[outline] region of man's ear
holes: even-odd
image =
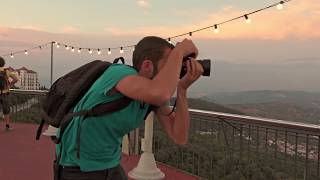
[[[144,60],[142,64],[142,69],[144,69],[146,71],[152,71],[154,67],[153,68],[153,64],[151,60]]]

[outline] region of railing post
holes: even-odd
[[[317,166],[317,177],[319,180],[320,176],[319,170],[320,166],[320,136],[316,136],[318,137],[318,151]]]
[[[152,148],[153,130],[153,126],[154,114],[152,111],[145,122],[145,134],[143,139],[142,140],[141,147],[143,152],[141,156],[138,164],[137,167],[130,171],[128,175],[131,178],[139,180],[159,180],[164,178],[165,177],[164,173],[163,173],[157,168],[155,160],[154,155],[152,152]]]
[[[305,157],[305,178],[308,179],[308,166],[309,152],[309,134],[307,134],[306,137],[306,150],[305,154],[306,152]]]
[[[55,42],[51,42],[51,53],[50,64],[51,62],[50,67],[50,86],[52,86],[53,82],[53,46]]]
[[[285,162],[287,165],[287,146],[288,136],[287,138],[288,134],[287,136],[287,131],[285,131]]]
[[[295,150],[294,165],[294,171],[295,179],[297,179],[297,159],[298,153],[297,155],[298,151],[297,153],[298,149],[298,133],[295,133]]]

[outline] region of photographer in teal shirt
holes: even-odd
[[[133,67],[120,64],[113,64],[99,77],[89,90],[74,108],[74,112],[78,112],[85,109],[89,109],[99,104],[110,102],[121,98],[124,96],[128,97],[132,100],[128,106],[121,110],[101,116],[95,117],[84,117],[82,116],[74,117],[62,136],[61,143],[56,146],[57,155],[60,156],[61,174],[60,180],[100,180],[113,179],[117,180],[128,179],[120,164],[121,152],[121,145],[123,136],[141,125],[147,112],[149,105],[153,105],[158,107],[155,111],[155,115],[170,138],[177,144],[186,144],[188,139],[189,119],[188,107],[186,95],[188,87],[200,77],[203,72],[202,66],[194,59],[188,61],[186,76],[179,78],[183,57],[193,53],[197,56],[198,50],[191,40],[186,39],[179,43],[175,47],[164,39],[158,37],[150,36],[142,39],[137,45],[133,53]],[[171,108],[165,105],[168,102],[176,90],[177,92],[177,104],[176,111],[170,114]],[[81,131],[80,136],[77,135]]]

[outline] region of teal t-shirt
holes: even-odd
[[[135,128],[139,127],[143,122],[146,113],[149,106],[148,104],[143,105],[141,102],[133,100],[127,107],[121,110],[98,117],[88,117],[84,119],[83,117],[74,117],[73,119],[64,132],[61,143],[56,146],[57,154],[60,154],[60,145],[62,145],[60,164],[64,166],[79,166],[82,171],[93,171],[111,168],[120,164],[121,151],[120,144],[121,146],[123,136],[125,135]],[[124,97],[120,92],[109,96],[107,92],[113,88],[120,80],[129,75],[136,75],[137,71],[134,69],[125,65],[119,64],[114,64],[109,67],[97,80],[83,97],[77,104],[74,109],[75,113],[84,109],[89,109],[99,104],[109,102]],[[80,141],[80,158],[77,157],[77,133],[80,127],[81,128]]]

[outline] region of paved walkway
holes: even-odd
[[[53,176],[52,173],[52,163],[54,155],[54,145],[48,137],[42,136],[39,142],[35,140],[37,125],[31,124],[22,124],[24,123],[13,124],[13,130],[8,132],[4,130],[4,123],[0,121],[0,180],[51,180]],[[162,164],[158,164],[158,166],[166,175],[166,180],[195,180],[196,178],[178,171]],[[139,156],[128,156],[124,155],[122,159],[122,165],[127,172],[134,168],[138,164]]]

